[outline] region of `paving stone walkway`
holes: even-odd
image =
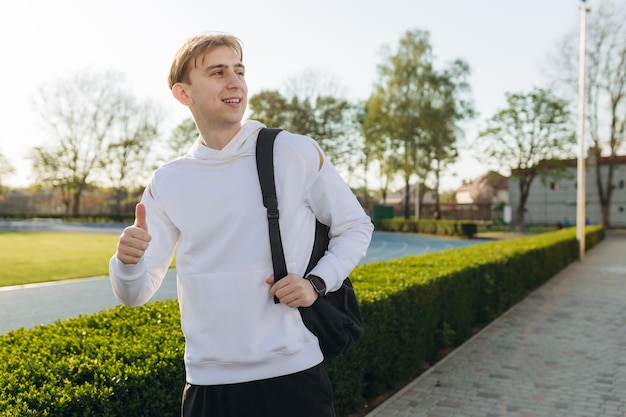
[[[609,232],[605,240],[587,253],[583,262],[575,262],[562,271],[441,361],[371,412],[368,417],[626,417],[626,234]]]

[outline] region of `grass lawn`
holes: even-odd
[[[0,231],[0,287],[7,286],[106,275],[108,274],[108,264],[110,257],[114,254],[119,236],[117,233],[80,233],[13,231]],[[494,232],[495,235],[503,235],[503,232]],[[176,266],[174,257],[171,267]],[[490,233],[481,233],[487,235]]]
[[[0,233],[0,286],[16,285],[104,275],[108,275],[108,261],[115,251],[119,235],[106,233],[71,233],[8,231]]]

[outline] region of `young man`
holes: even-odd
[[[317,339],[303,324],[297,307],[310,306],[320,295],[310,281],[303,277],[312,249],[316,218],[330,226],[331,241],[328,250],[310,273],[323,279],[322,293],[337,290],[345,278],[365,254],[374,227],[348,187],[312,138],[283,131],[277,137],[274,151],[276,185],[279,202],[281,233],[289,275],[274,283],[266,213],[256,170],[255,149],[257,136],[263,125],[255,121],[242,122],[247,103],[247,88],[240,41],[235,37],[220,34],[193,37],[183,45],[175,57],[169,77],[169,85],[175,98],[190,109],[201,136],[186,155],[158,168],[136,209],[136,222],[124,230],[110,264],[111,282],[116,295],[125,305],[134,306],[146,303],[160,286],[177,246],[177,279],[182,328],[186,339],[185,362],[187,383],[183,392],[182,416],[254,416],[317,417],[334,416],[331,385],[322,365],[323,358]],[[274,304],[274,295],[280,299],[280,304]]]

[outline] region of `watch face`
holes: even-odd
[[[324,282],[319,277],[315,276],[311,276],[309,279],[311,282],[313,286],[318,293],[319,294],[324,294],[326,290],[326,288]]]

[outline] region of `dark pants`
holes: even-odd
[[[281,417],[335,417],[332,401],[332,386],[323,365],[319,364],[313,368],[293,374],[263,380],[234,384],[203,386],[186,384],[183,394],[181,417],[260,417],[264,416]]]

